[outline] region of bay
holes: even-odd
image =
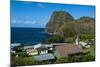
[[[44,33],[45,28],[21,28],[11,27],[11,43],[21,43],[27,45],[31,45],[41,43],[41,42],[46,40],[47,38],[48,40],[49,35],[46,33]]]

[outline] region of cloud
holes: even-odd
[[[38,22],[35,20],[34,20],[30,23],[35,24]]]
[[[17,19],[12,19],[11,22],[13,24],[20,23],[21,25],[22,21]]]
[[[41,8],[45,8],[46,7],[42,4],[40,3],[36,5]]]
[[[16,23],[17,22],[16,19],[11,20],[12,23]]]
[[[36,21],[34,20],[27,20],[22,23],[26,24],[36,24]]]
[[[17,20],[17,23],[23,23],[22,20]]]
[[[17,19],[12,19],[11,22],[13,24],[37,24],[37,21],[35,20],[29,20]]]

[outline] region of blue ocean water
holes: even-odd
[[[16,43],[29,44],[36,44],[41,42],[47,39],[48,39],[49,35],[45,33],[44,32],[44,28],[16,28],[12,27],[11,30],[11,43]]]

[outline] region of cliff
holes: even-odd
[[[47,23],[45,31],[49,33],[56,33],[60,27],[66,23],[67,23],[74,20],[74,19],[68,12],[60,11],[57,11],[53,12],[53,13],[48,23]]]
[[[54,11],[56,12],[52,12],[54,13],[52,14],[50,19],[46,26],[45,32],[46,31],[48,33],[57,34],[62,35],[66,37],[67,36],[72,36],[70,37],[75,36],[79,33],[84,34],[89,34],[87,35],[92,34],[94,34],[95,28],[95,19],[90,17],[85,16],[81,17],[78,19],[74,19],[73,16],[70,16],[72,15],[67,12],[61,11]]]

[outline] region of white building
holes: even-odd
[[[37,45],[28,46],[24,46],[25,51],[27,49],[31,49],[32,48],[36,49],[42,46],[42,44],[35,44]]]
[[[89,46],[88,43],[81,41],[79,43],[82,47],[86,48],[90,48],[90,44]]]
[[[14,54],[17,52],[12,50],[10,52]]]
[[[49,48],[47,49],[52,51],[53,49],[53,45],[51,44],[46,44],[42,45],[42,47]]]
[[[25,51],[27,49],[34,48],[34,45],[30,46],[24,46]]]
[[[42,50],[41,49],[40,54],[47,54],[48,52],[48,50]]]
[[[42,44],[38,43],[40,44],[34,45],[34,49],[36,49],[42,46]]]
[[[87,45],[87,43],[82,41],[80,41],[79,44],[83,46],[83,47]]]
[[[45,54],[49,54],[48,53],[53,50],[53,45],[51,44],[36,44],[38,45],[29,46],[25,46],[24,49],[25,49],[27,54],[30,55]]]
[[[48,48],[41,46],[43,47],[41,47],[37,49],[39,52],[39,54],[47,54],[48,52]]]
[[[20,46],[22,44],[20,43],[12,43],[11,46],[12,47]]]
[[[27,49],[26,52],[28,55],[37,55],[38,53],[38,51],[36,49],[32,48],[31,49]]]

